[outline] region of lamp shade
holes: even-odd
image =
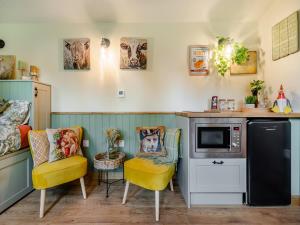
[[[1,38],[0,40],[0,48],[4,48],[5,44],[5,43]]]
[[[101,41],[101,47],[108,48],[110,45],[110,40],[106,38],[102,38]]]

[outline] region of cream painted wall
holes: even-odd
[[[256,78],[256,75],[230,76],[223,78],[219,76],[213,71],[206,77],[192,77],[187,74],[187,46],[193,44],[203,44],[214,45],[216,35],[228,35],[243,43],[252,50],[258,50],[257,23],[235,23],[223,22],[209,23],[181,23],[159,24],[118,24],[112,23],[78,24],[52,24],[38,23],[10,24],[0,23],[1,38],[6,41],[6,47],[0,50],[0,54],[15,54],[18,58],[39,66],[41,70],[41,81],[49,83],[53,85],[52,98],[52,111],[59,111],[149,111],[173,111],[192,110],[196,111],[208,109],[210,96],[217,95],[223,98],[235,98],[237,102],[241,103],[245,95],[249,93],[248,86],[249,81]],[[119,69],[119,44],[121,36],[138,37],[148,38],[148,69],[144,71],[123,71]],[[91,39],[91,70],[82,72],[74,71],[63,71],[62,55],[63,43],[63,38],[77,38],[80,37],[87,37]],[[100,53],[100,39],[103,35],[112,41],[108,52],[110,57],[101,60]],[[120,99],[116,97],[117,88],[123,88],[126,92],[126,98]]]
[[[283,84],[286,91],[286,95],[291,101],[294,111],[300,112],[300,52],[298,52],[276,61],[272,61],[272,26],[273,26],[294,12],[300,9],[300,0],[278,0],[273,2],[272,6],[265,14],[260,20],[259,25],[259,32],[261,52],[262,57],[263,65],[262,75],[266,82],[267,86],[267,91],[270,96],[270,99],[274,100],[277,96],[278,90],[281,84]]]

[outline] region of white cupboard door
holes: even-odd
[[[51,96],[50,86],[39,84],[35,83],[37,84],[34,84],[34,91],[33,89],[34,95],[34,123],[33,128],[36,129],[42,130],[48,128],[50,128],[50,119],[51,107],[51,103],[50,98],[51,100]]]
[[[191,159],[190,170],[190,176],[191,192],[246,192],[246,159]]]

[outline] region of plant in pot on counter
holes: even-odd
[[[262,80],[252,80],[254,81],[250,82],[250,88],[252,95],[257,97],[259,93],[264,87],[264,81]]]
[[[258,101],[258,96],[260,92],[264,87],[264,81],[262,80],[252,80],[254,81],[250,82],[250,89],[253,97],[254,96],[256,97],[256,101],[255,104],[257,107]]]
[[[248,96],[246,97],[245,98],[245,107],[248,108],[255,108],[256,100],[257,102],[257,97],[255,96]]]

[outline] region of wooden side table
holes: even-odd
[[[108,153],[100,153],[94,156],[94,167],[98,172],[98,186],[102,182],[106,184],[106,195],[107,199],[109,197],[108,193],[111,186],[114,183],[121,181],[124,183],[124,169],[125,153],[121,152],[116,152],[113,157],[108,159],[107,154]],[[123,175],[122,179],[120,179],[110,182],[109,181],[108,173],[117,169],[121,168],[122,167],[123,169]],[[102,180],[102,172],[106,172],[106,178],[103,182]]]

